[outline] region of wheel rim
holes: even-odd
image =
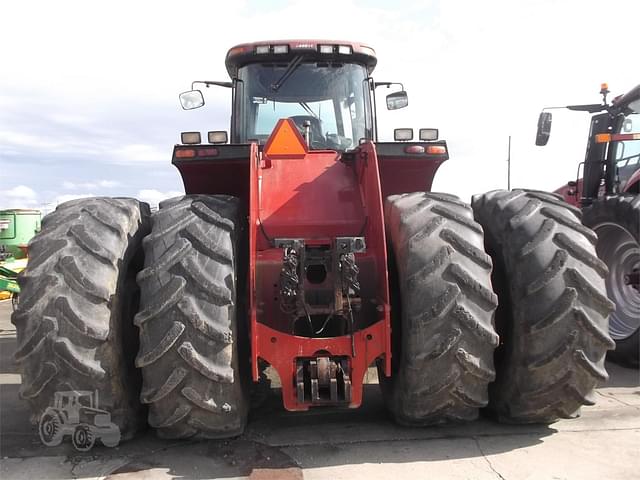
[[[625,229],[619,225],[612,223],[602,223],[594,228],[598,235],[597,255],[608,265],[609,272],[606,281],[606,285],[608,296],[616,305],[616,311],[611,314],[610,318],[609,333],[614,340],[622,340],[627,338],[640,328],[640,291],[636,288],[625,283],[625,276],[636,270],[640,269],[640,246],[635,238]]]
[[[81,426],[77,427],[74,433],[73,440],[74,445],[78,450],[83,451],[89,450],[93,444],[93,437],[87,426]]]
[[[52,443],[56,440],[57,434],[59,430],[59,423],[56,417],[48,416],[42,423],[40,428],[41,438],[45,445]]]

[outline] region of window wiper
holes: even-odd
[[[315,114],[315,112],[310,108],[306,102],[299,102],[299,105],[311,116],[317,119],[319,119],[319,116]]]
[[[299,66],[303,59],[303,55],[299,55],[294,57],[288,65],[285,71],[282,75],[276,82],[271,85],[271,89],[274,91],[278,91],[284,83],[290,76]]]

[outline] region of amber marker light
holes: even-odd
[[[178,149],[180,150],[176,150],[175,155],[176,158],[193,158],[197,155],[194,149]]]
[[[429,145],[426,150],[428,154],[440,155],[445,154],[447,153],[446,148],[445,146],[439,145]]]

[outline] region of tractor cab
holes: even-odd
[[[67,391],[63,392],[55,392],[54,407],[63,410],[76,410],[82,407],[90,408],[94,408],[94,392],[90,391]]]
[[[246,44],[231,48],[225,62],[233,82],[193,82],[197,84],[227,86],[233,89],[233,111],[231,127],[231,142],[265,144],[280,118],[292,119],[311,150],[328,150],[343,151],[355,148],[364,140],[376,140],[375,121],[375,88],[383,85],[389,87],[395,83],[374,83],[370,76],[377,62],[373,49],[361,44],[344,42],[332,43],[327,42],[293,41]],[[205,105],[201,91],[193,90],[180,95],[183,108],[190,109]],[[406,91],[402,89],[387,96],[387,108],[392,110],[408,106]]]

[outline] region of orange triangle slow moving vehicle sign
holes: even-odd
[[[308,151],[306,144],[294,121],[290,119],[280,119],[276,125],[264,148],[264,154],[269,157],[280,158],[293,158],[305,156]]]

